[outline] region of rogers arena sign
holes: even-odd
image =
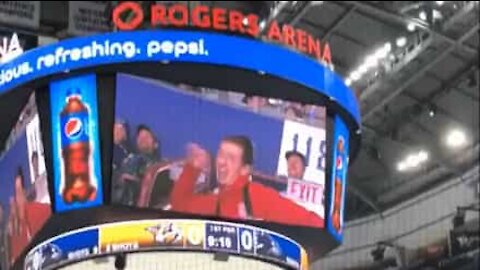
[[[258,14],[244,14],[239,11],[226,9],[218,7],[210,7],[202,5],[197,6],[189,10],[188,6],[181,4],[176,4],[168,6],[161,4],[155,4],[150,7],[150,24],[152,27],[163,26],[186,27],[194,27],[204,29],[211,29],[219,31],[225,31],[248,35],[255,38],[259,38],[261,31]],[[287,24],[280,25],[277,21],[273,20],[267,27],[266,32],[266,38],[271,41],[283,44],[315,58],[331,68],[333,68],[330,45],[327,42],[323,43],[317,38],[305,31]],[[133,30],[137,29],[143,25],[145,17],[143,8],[138,2],[122,2],[114,8],[112,16],[113,23],[120,30]],[[130,15],[130,20],[126,21],[121,17],[128,12]]]
[[[23,52],[23,48],[21,47],[17,33],[13,33],[10,39],[6,37],[3,37],[0,41],[0,64],[5,63],[22,54]]]

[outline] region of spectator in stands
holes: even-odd
[[[253,111],[255,112],[259,112],[262,108],[266,106],[267,103],[266,98],[258,96],[246,95],[244,99],[244,103]]]
[[[314,105],[305,105],[304,108],[304,117],[307,123],[311,125],[323,128],[325,128],[326,114],[326,112],[325,107]]]
[[[10,236],[10,258],[12,262],[18,257],[23,250],[29,243],[34,235],[40,230],[51,214],[50,205],[27,200],[25,192],[25,181],[22,168],[19,167],[15,176],[15,196],[14,201],[16,212],[15,216],[17,225],[17,232]]]
[[[112,197],[114,202],[120,202],[124,192],[124,184],[121,178],[121,169],[124,163],[127,159],[132,153],[130,147],[127,123],[121,119],[116,119],[113,129],[113,144],[112,173]]]
[[[301,104],[297,103],[289,102],[291,103],[287,103],[285,109],[285,118],[289,119],[290,120],[302,120],[304,117],[304,113],[303,108]]]
[[[145,125],[140,125],[137,127],[136,138],[136,147],[137,152],[134,154],[130,154],[123,163],[117,185],[120,189],[116,191],[116,198],[114,198],[114,202],[123,204],[124,205],[136,205],[138,198],[143,177],[147,168],[152,165],[161,160],[159,153],[159,143],[156,137],[150,128]]]
[[[287,173],[289,178],[293,178],[301,180],[303,179],[306,168],[306,160],[304,155],[297,151],[288,151],[285,156],[285,157],[287,161]]]
[[[128,130],[127,123],[121,119],[117,119],[114,125],[113,134],[114,149],[113,150],[113,170],[120,168],[124,160],[128,157],[131,152],[129,138],[127,130]]]

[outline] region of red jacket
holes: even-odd
[[[19,227],[19,231],[10,236],[10,261],[13,263],[27,246],[35,235],[43,226],[50,216],[51,214],[51,206],[47,204],[35,202],[27,202],[25,205],[26,220],[22,223],[20,221]]]
[[[245,206],[244,191],[247,184],[248,186],[248,192],[251,208],[251,215],[253,219],[258,219],[266,221],[292,225],[299,225],[313,227],[324,227],[324,220],[314,213],[298,205],[294,202],[281,196],[276,190],[264,186],[258,183],[250,182],[247,176],[238,178],[233,185],[226,188],[220,188],[218,193],[200,194],[194,193],[195,184],[200,172],[200,171],[187,164],[173,188],[170,199],[173,211],[184,212],[203,215],[216,215],[227,218],[236,219],[245,219]]]

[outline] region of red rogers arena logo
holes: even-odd
[[[186,5],[180,4],[176,4],[169,6],[161,4],[155,4],[150,7],[150,23],[151,27],[160,26],[192,27],[245,34],[257,38],[260,36],[259,16],[255,14],[250,14],[246,15],[239,11],[201,5],[197,6],[190,10]],[[280,25],[274,19],[267,27],[265,33],[268,40],[283,44],[296,49],[300,52],[310,55],[323,62],[328,66],[332,66],[331,50],[328,43],[321,43],[319,39],[314,37],[306,31],[299,29],[287,24]],[[145,16],[142,6],[136,2],[122,2],[113,9],[112,20],[116,27],[120,30],[134,30],[143,25]],[[121,16],[127,12],[134,16],[129,21],[125,21]],[[244,20],[248,21],[248,24],[244,24]]]

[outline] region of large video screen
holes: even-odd
[[[49,217],[51,213],[50,198],[48,189],[47,176],[45,165],[44,152],[40,130],[40,124],[34,95],[32,95],[27,105],[22,111],[16,124],[11,132],[4,151],[0,158],[0,259],[0,269],[8,269],[23,251],[35,235],[42,227]]]
[[[180,85],[174,86],[161,82],[125,75],[118,75],[117,82],[115,110],[112,188],[112,203],[122,205],[153,208],[185,213],[219,217],[234,220],[256,220],[273,223],[324,228],[325,210],[324,192],[325,186],[326,142],[326,111],[324,107],[232,92]]]

